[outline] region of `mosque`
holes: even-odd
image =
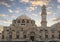
[[[41,20],[42,18],[41,23],[41,27],[38,27],[35,23],[35,21],[31,19],[31,18],[26,15],[22,15],[18,17],[14,20],[13,20],[11,25],[9,26],[4,26],[3,29],[2,33],[0,33],[0,42],[60,42],[60,22],[59,22],[55,24],[50,27],[47,26],[47,21],[46,16],[47,18],[46,6],[44,4],[41,8],[42,12],[41,13]]]

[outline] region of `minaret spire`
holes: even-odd
[[[41,24],[42,29],[43,28],[47,27],[47,23],[46,16],[47,18],[46,6],[44,4],[42,7],[41,19],[42,17]]]

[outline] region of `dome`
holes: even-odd
[[[31,18],[25,15],[20,15],[22,16],[17,17],[17,19],[31,19]]]
[[[57,22],[57,23],[51,26],[52,27],[58,26],[59,27],[60,26],[60,22]]]

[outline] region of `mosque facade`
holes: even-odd
[[[60,22],[59,22],[55,24],[50,27],[47,26],[47,18],[46,20],[47,16],[46,7],[44,4],[41,9],[42,9],[41,16],[42,20],[41,21],[41,27],[36,26],[35,21],[33,20],[29,17],[25,15],[22,15],[18,17],[14,20],[13,20],[11,25],[9,26],[4,26],[2,33],[0,33],[0,42],[60,42]]]

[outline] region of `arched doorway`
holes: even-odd
[[[30,40],[34,41],[35,39],[35,32],[30,32]]]

